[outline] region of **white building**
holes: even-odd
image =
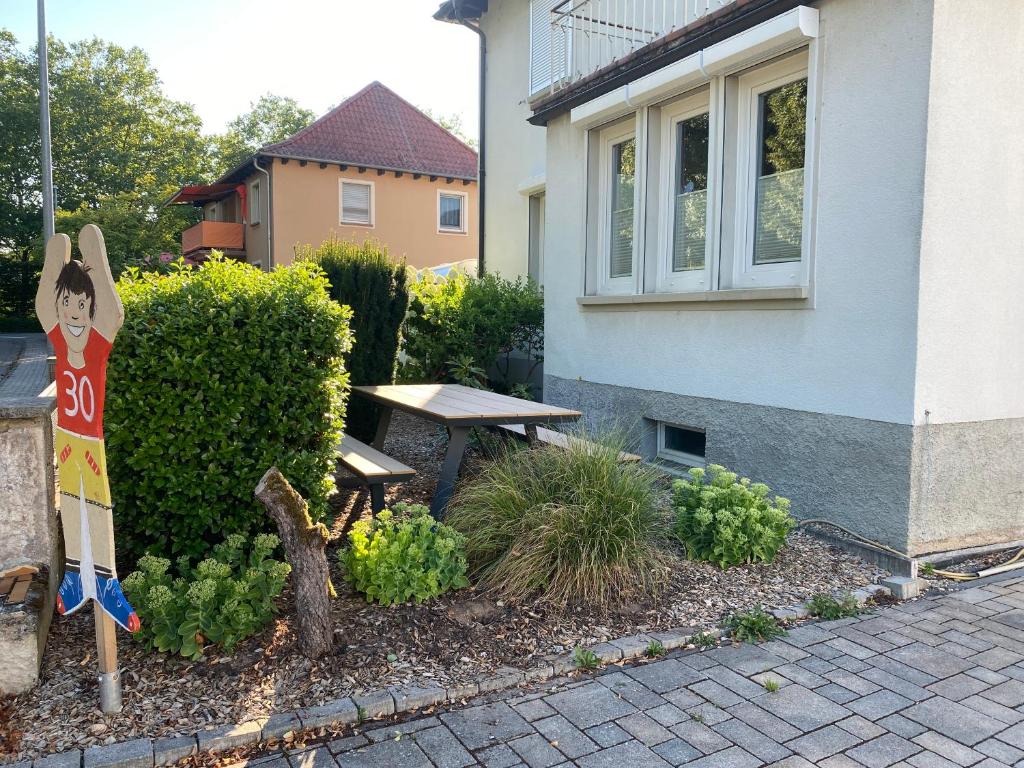
[[[1024,539],[1024,3],[1019,0],[817,0],[451,0],[437,17],[473,19],[486,35],[486,268],[509,275],[535,271],[544,282],[546,307],[545,400],[636,427],[646,454],[679,465],[722,463],[792,499],[798,516],[829,518],[911,555]]]

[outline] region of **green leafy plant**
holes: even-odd
[[[326,279],[315,265],[303,264],[268,272],[217,256],[198,269],[181,268],[166,275],[129,270],[117,285],[126,316],[110,358],[105,415],[107,458],[120,556],[130,562],[147,553],[173,558],[184,554],[194,562],[207,556],[212,546],[234,532],[249,537],[273,525],[252,492],[267,469],[276,465],[307,502],[314,522],[326,518],[328,495],[334,491],[335,447],[341,434],[349,383],[343,360],[351,340],[348,325],[351,313],[329,298]]]
[[[599,659],[595,653],[591,650],[578,645],[574,650],[573,657],[574,664],[578,669],[587,670],[595,670],[599,665]]]
[[[351,328],[355,341],[346,359],[351,385],[369,385],[388,384],[394,381],[403,327],[410,300],[407,268],[404,260],[392,260],[385,246],[371,239],[360,244],[331,237],[316,248],[308,245],[297,249],[297,261],[312,261],[323,270],[329,282],[329,294],[337,303],[352,308]],[[358,439],[368,442],[374,437],[379,416],[379,408],[364,398],[356,398],[349,405],[345,430]]]
[[[425,506],[397,504],[390,510],[384,510],[371,521],[357,521],[348,535],[350,547],[340,553],[339,558],[345,569],[347,580],[370,601],[376,601],[382,605],[392,605],[412,600],[419,602],[468,585],[463,537],[452,528],[434,520]]]
[[[123,580],[124,591],[140,617],[141,629],[134,635],[149,648],[198,660],[208,645],[217,645],[229,654],[240,641],[256,633],[270,621],[275,611],[274,601],[282,591],[291,566],[270,557],[280,542],[274,534],[258,534],[246,554],[246,537],[233,533],[223,542],[213,547],[212,554],[193,568],[186,557],[179,559],[179,575],[175,577],[170,572],[171,563],[168,559],[147,555],[139,560],[137,569]]]
[[[718,465],[710,465],[706,471],[700,468],[690,469],[690,481],[678,480],[673,485],[675,515],[674,535],[685,547],[689,558],[713,562],[723,569],[734,565],[757,562],[771,562],[796,523],[789,512],[790,500],[780,497],[769,498],[770,489],[764,483],[753,483]]]
[[[773,616],[761,607],[757,607],[744,612],[735,613],[727,620],[726,625],[730,632],[732,639],[741,642],[763,642],[788,634],[785,629],[781,627]]]
[[[690,714],[692,720],[701,724],[705,724],[705,718],[702,712],[697,711]]]
[[[777,692],[780,688],[780,683],[773,678],[765,678],[762,684],[764,689],[769,693],[773,693]]]
[[[930,562],[923,562],[919,567],[919,573],[921,576],[930,577],[934,576],[936,569],[934,564]]]
[[[475,364],[472,356],[464,355],[456,359],[447,362],[449,377],[457,383],[474,388],[486,388],[486,371]]]
[[[574,603],[600,605],[659,590],[668,575],[658,546],[666,536],[666,520],[658,504],[656,469],[640,463],[620,463],[618,458],[624,442],[614,435],[588,436],[584,439],[569,439],[567,447],[547,445],[525,450],[503,452],[460,488],[450,506],[447,522],[466,536],[466,551],[473,577],[510,600],[520,600],[539,593],[541,599],[559,605]]]
[[[657,640],[651,640],[647,646],[644,653],[647,658],[656,658],[665,655],[666,650],[663,644]]]
[[[715,646],[718,642],[718,638],[713,634],[702,631],[695,633],[689,641],[698,648],[704,650]]]
[[[441,279],[428,270],[422,273],[411,286],[412,298],[406,323],[403,347],[406,357],[402,372],[403,378],[410,381],[459,381],[451,362],[470,359],[473,367],[483,371],[494,370],[495,376],[490,385],[505,391],[520,381],[527,381],[542,360],[543,340],[543,296],[538,284],[526,279],[507,280],[491,273],[478,279],[455,272]],[[516,357],[525,359],[525,366],[517,366]]]
[[[825,593],[818,593],[813,595],[806,605],[811,615],[822,619],[831,620],[858,616],[861,610],[854,595],[847,593],[839,599]]]

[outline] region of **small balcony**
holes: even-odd
[[[550,54],[549,77],[544,78],[544,84],[550,83],[549,93],[554,93],[567,87],[678,29],[686,27],[723,7],[733,4],[737,0],[565,0],[555,4],[551,12],[549,43]]]
[[[184,255],[216,249],[230,255],[244,255],[244,227],[243,223],[209,221],[203,221],[182,232],[182,251]]]

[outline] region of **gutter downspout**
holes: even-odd
[[[271,180],[270,173],[258,164],[258,155],[253,157],[252,163],[255,169],[266,177],[266,187],[267,191],[266,198],[268,202],[267,209],[266,233],[267,241],[267,272],[272,271],[274,266],[271,231],[272,211]],[[262,206],[262,199],[260,203]]]
[[[478,171],[478,276],[482,277],[485,273],[485,202],[486,180],[485,164],[486,132],[486,58],[487,54],[486,35],[479,26],[471,23],[462,16],[462,0],[452,0],[452,6],[458,23],[477,34],[480,40],[479,51],[479,136]]]

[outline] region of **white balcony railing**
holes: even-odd
[[[724,6],[732,4],[736,0],[564,0],[555,3],[551,11],[549,44],[550,52],[550,92],[554,93],[586,77],[608,65],[670,33],[694,22]]]

